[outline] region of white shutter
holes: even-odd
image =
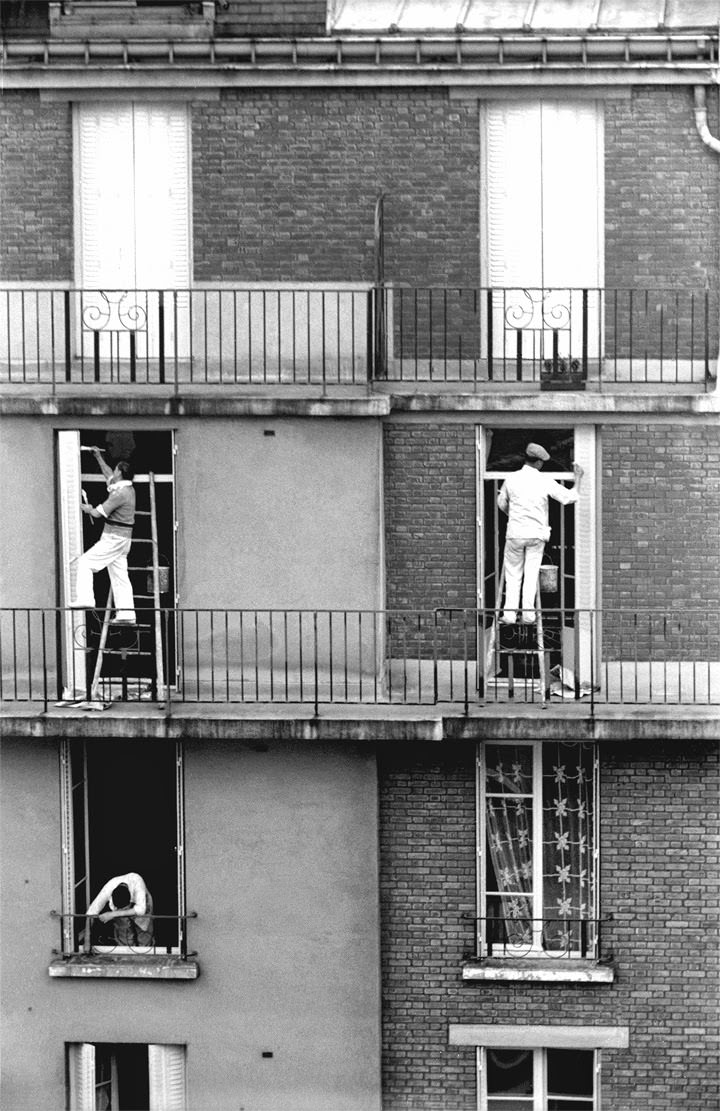
[[[583,352],[583,302],[581,290],[602,285],[602,118],[595,102],[546,102],[534,103],[492,103],[486,108],[485,145],[487,284],[517,291],[502,302],[495,296],[494,334],[505,334],[505,355],[513,357],[518,327],[523,330],[524,355],[547,359],[553,350],[553,329],[557,329],[560,354],[580,358]],[[586,343],[588,356],[598,357],[600,341],[600,307],[597,292],[588,294]],[[523,291],[549,290],[543,297]]]
[[[542,106],[543,266],[546,286],[592,287],[600,284],[599,212],[601,191],[599,168],[600,139],[598,110],[594,102],[544,102]]]
[[[97,106],[80,104],[77,108],[78,118],[77,187],[79,191],[80,270],[78,284],[84,289],[122,289],[135,287],[134,210],[134,161],[132,111],[131,105],[111,104]]]
[[[69,1104],[70,1111],[95,1111],[95,1046],[90,1043],[76,1043],[68,1045]]]
[[[186,106],[134,105],[136,222],[135,237],[138,283],[141,288],[187,288],[190,280],[189,171],[188,116]]]
[[[597,486],[596,431],[594,426],[579,426],[574,429],[574,459],[583,469],[580,497],[575,507],[575,605],[578,610],[592,610],[597,604]],[[599,643],[599,632],[597,615],[591,616],[586,612],[580,614],[577,633],[579,653],[579,677],[581,684],[589,683],[591,678],[590,653],[594,638],[596,648]],[[597,672],[593,678],[598,681]]]
[[[185,1046],[179,1045],[152,1045],[148,1046],[149,1066],[150,1111],[185,1111],[186,1105]]]
[[[540,123],[540,109],[538,104],[491,103],[487,109],[485,164],[486,169],[487,206],[488,284],[492,286],[538,286],[542,284],[542,253]]]
[[[74,598],[77,573],[77,559],[83,550],[83,539],[81,503],[81,470],[80,433],[76,430],[58,431],[58,471],[59,493],[60,546],[62,593],[62,605],[67,607]],[[85,670],[86,658],[83,650],[84,614],[80,611],[67,611],[63,617],[64,698],[72,698],[85,695]]]

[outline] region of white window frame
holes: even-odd
[[[533,1054],[533,1097],[510,1096],[500,1097],[507,1103],[517,1100],[518,1107],[524,1111],[532,1097],[532,1111],[547,1111],[548,1098],[547,1087],[547,1058],[548,1048],[542,1048],[518,1045],[516,1050],[526,1052],[530,1050]],[[487,1083],[487,1050],[497,1047],[485,1046],[476,1048],[477,1088],[477,1103],[478,1111],[492,1111],[492,1106],[488,1102]],[[600,1104],[600,1050],[596,1049],[578,1048],[577,1052],[590,1052],[594,1054],[593,1065],[593,1089],[592,1104],[587,1103],[587,1111],[598,1111]],[[572,1102],[571,1097],[567,1097],[568,1103]]]
[[[60,746],[62,886],[62,922],[63,952],[80,954],[84,951],[75,944],[77,916],[84,914],[94,893],[89,886],[89,847],[92,834],[88,821],[88,788],[86,746],[89,742],[82,740],[82,767],[74,770],[71,755],[71,739],[62,739]],[[178,919],[186,923],[187,910],[186,906],[184,780],[184,758],[183,743],[179,740],[175,745],[176,836]],[[82,827],[84,839],[83,854],[85,862],[84,876],[76,875],[76,847],[74,843],[73,794],[82,797],[84,810]],[[107,946],[93,945],[93,953],[107,951],[117,955],[137,954],[137,950],[119,945]],[[178,944],[172,947],[172,953],[183,956],[187,930],[185,923],[179,931]],[[154,955],[155,945],[142,949],[143,955]],[[167,946],[157,947],[157,954],[167,955]],[[80,779],[73,780],[73,770],[80,772]],[[158,913],[163,914],[162,908],[155,907]]]
[[[478,952],[485,956],[487,950],[487,879],[486,756],[487,746],[511,748],[524,747],[532,749],[533,771],[532,817],[533,829],[533,887],[531,896],[533,909],[532,944],[519,946],[493,944],[492,956],[500,958],[579,958],[581,951],[573,949],[561,954],[543,947],[543,875],[542,768],[543,745],[553,745],[558,742],[541,740],[513,741],[494,741],[478,742],[476,761],[476,906]],[[600,900],[599,879],[599,831],[600,795],[599,754],[596,746],[593,757],[593,839],[588,866],[592,868],[594,905],[588,907],[588,918],[598,920]],[[596,929],[587,956],[592,959],[598,958]]]
[[[154,1044],[148,1044],[148,1073],[150,1104],[149,1111],[186,1111],[187,1104],[186,1085],[186,1046],[182,1044]],[[68,1111],[96,1111],[96,1075],[95,1070],[96,1048],[109,1049],[111,1054],[111,1109],[118,1107],[114,1097],[117,1086],[117,1067],[113,1050],[114,1043],[67,1043]]]

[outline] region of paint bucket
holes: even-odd
[[[559,579],[558,574],[558,567],[553,564],[546,564],[540,566],[539,577],[539,585],[541,592],[550,593],[557,592]]]
[[[169,581],[169,567],[167,559],[160,555],[158,570],[158,588],[160,594],[168,592],[170,584]],[[147,591],[151,596],[154,592],[153,570],[150,566],[147,577]]]

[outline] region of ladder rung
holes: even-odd
[[[151,511],[144,511],[136,510],[135,512],[135,516],[151,516]]]
[[[132,653],[132,657],[135,658],[142,656],[146,657],[150,657],[154,655],[154,653],[147,651],[139,651],[141,650],[133,651],[130,647],[123,649],[104,649],[102,655],[119,655]]]

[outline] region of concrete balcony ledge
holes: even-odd
[[[48,973],[51,978],[107,979],[176,980],[193,980],[199,977],[199,965],[196,960],[170,954],[157,955],[113,954],[79,954],[71,956],[54,958],[49,964]]]
[[[607,742],[717,741],[720,730],[720,707],[661,705],[596,707],[594,716],[583,703],[471,706],[465,715],[462,706],[320,705],[316,714],[312,705],[288,704],[216,706],[176,703],[169,713],[155,703],[137,703],[113,703],[106,707],[43,708],[42,703],[6,703],[0,712],[0,737],[42,741],[69,737],[221,740],[247,744],[277,742],[317,742],[333,744],[441,743],[475,743],[480,740],[562,739]]]
[[[462,967],[462,980],[467,981],[503,981],[553,983],[605,984],[614,983],[615,971],[611,964],[591,960],[568,957],[554,958],[541,956],[534,958],[486,958],[464,961]]]
[[[140,386],[133,390],[124,385],[121,392],[114,392],[112,387],[99,386],[88,392],[48,393],[47,389],[27,389],[18,395],[14,391],[0,392],[0,416],[59,417],[91,416],[106,417],[134,416],[159,417],[256,417],[266,419],[281,417],[344,418],[381,418],[390,414],[392,400],[384,395],[370,394],[366,391],[343,387],[323,394],[319,388],[305,390],[301,387],[291,393],[278,388],[269,388],[262,393],[242,394],[229,387],[214,387],[207,391],[194,390],[178,395],[170,392],[171,388]]]

